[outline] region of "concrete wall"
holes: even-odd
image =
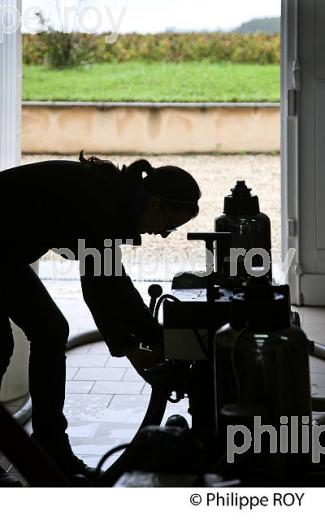
[[[46,153],[77,154],[82,149],[103,154],[122,153],[214,153],[267,152],[280,151],[280,109],[278,104],[268,104],[168,103],[51,103],[31,102],[23,104],[23,117],[22,140],[24,153]]]

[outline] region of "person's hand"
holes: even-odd
[[[150,369],[161,363],[165,362],[163,344],[150,346],[151,350],[138,347],[138,348],[128,350],[125,354],[139,375],[147,382],[151,384],[152,378],[150,373]]]

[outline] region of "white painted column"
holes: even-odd
[[[21,0],[0,0],[0,171],[10,167],[20,164],[21,148],[20,142],[21,134],[21,87],[22,65],[21,39],[20,24]]]
[[[21,156],[21,87],[22,65],[20,22],[21,0],[0,0],[0,171],[20,164]],[[22,332],[12,324],[15,343],[15,349],[10,366],[3,380],[0,395],[1,401],[9,401],[26,395],[28,388],[28,343]]]

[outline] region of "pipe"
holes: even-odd
[[[311,355],[314,357],[325,360],[325,345],[315,342],[314,341],[313,351],[312,349]]]

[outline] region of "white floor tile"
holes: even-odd
[[[110,443],[112,444],[107,443],[103,445],[91,444],[92,443],[75,445],[74,446],[73,450],[76,455],[97,455],[101,456],[116,446],[116,442]]]
[[[106,365],[108,367],[128,368],[132,365],[126,357],[110,357],[107,362]]]
[[[143,382],[143,379],[137,372],[133,367],[127,369],[123,377],[123,381],[138,382]]]
[[[152,389],[151,385],[150,385],[147,383],[146,383],[141,393],[143,395],[151,395]]]
[[[70,438],[83,438],[92,439],[94,438],[99,427],[99,424],[95,423],[92,424],[88,424],[73,426],[69,426],[67,432]]]
[[[311,393],[312,397],[318,397],[325,398],[325,388],[324,386],[320,386],[317,384],[313,382],[311,384]]]
[[[95,383],[94,381],[67,381],[66,386],[66,394],[72,393],[76,393],[85,394],[89,393]]]
[[[324,344],[325,344],[325,321],[324,319],[324,323],[310,322],[306,323],[303,327],[303,329],[307,336],[310,340]]]
[[[66,372],[66,377],[67,381],[72,380],[78,371],[78,368],[76,367],[67,367]]]
[[[324,387],[325,389],[325,374],[313,372],[312,374],[311,372],[311,383],[314,384],[315,384],[320,387]]]
[[[76,424],[79,422],[103,421],[103,415],[109,404],[113,396],[88,394],[66,394],[64,411],[70,424]]]
[[[320,359],[310,356],[309,359],[309,363],[310,371],[313,373],[324,373],[325,375],[325,360]]]
[[[89,368],[104,367],[108,359],[108,356],[99,354],[89,354],[87,355],[68,355],[67,360],[67,366],[72,367],[85,367]]]
[[[94,343],[89,346],[89,353],[94,354],[109,354],[109,350],[107,345],[103,342],[97,342],[99,343]]]
[[[83,380],[110,381],[114,382],[115,381],[120,381],[122,380],[126,370],[123,368],[108,368],[80,368],[77,374],[74,378],[74,380]]]
[[[140,394],[143,388],[144,383],[138,382],[121,382],[101,381],[97,381],[93,387],[90,393],[101,394],[126,394],[124,395]]]

